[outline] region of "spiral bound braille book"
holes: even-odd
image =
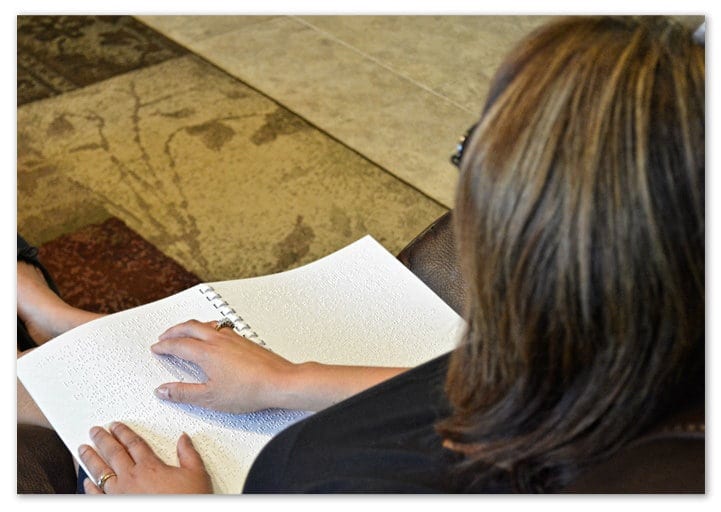
[[[122,420],[146,438],[158,455],[169,464],[177,464],[176,443],[182,432],[188,433],[203,458],[217,493],[240,493],[253,460],[268,441],[282,429],[312,413],[298,410],[270,409],[247,414],[221,413],[198,407],[168,403],[155,397],[152,391],[162,383],[178,380],[197,382],[205,378],[201,368],[176,357],[154,355],[149,348],[167,328],[192,318],[203,321],[231,319],[238,333],[296,363],[311,360],[333,364],[413,367],[453,349],[463,329],[463,320],[433,292],[369,235],[332,254],[296,269],[272,275],[198,285],[164,299],[98,319],[59,336],[18,360],[16,373],[73,455],[82,443],[92,444],[88,436],[89,427]]]

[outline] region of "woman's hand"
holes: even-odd
[[[177,446],[179,467],[169,466],[159,459],[147,443],[127,426],[121,423],[112,423],[109,432],[99,427],[93,427],[90,431],[90,435],[97,449],[83,444],[78,450],[80,458],[95,479],[95,483],[88,478],[84,482],[84,488],[87,494],[122,494],[159,494],[212,493],[212,483],[200,456],[193,446],[189,436],[183,434],[179,439]]]
[[[215,330],[216,322],[204,323],[192,320],[168,329],[150,349],[156,354],[171,354],[199,365],[209,379],[203,383],[185,383],[177,382],[161,384],[155,391],[158,397],[175,402],[187,403],[221,411],[237,413],[249,412],[269,408],[283,408],[305,410],[320,410],[406,370],[399,368],[329,365],[310,361],[295,364],[238,335],[231,328]]]
[[[170,401],[188,403],[216,410],[236,413],[249,412],[272,407],[288,407],[287,391],[290,387],[289,380],[296,369],[296,365],[237,334],[230,328],[215,329],[216,322],[202,322],[191,320],[168,329],[150,349],[156,354],[171,354],[195,363],[201,367],[209,379],[204,383],[167,383],[158,387],[155,392],[157,396]]]

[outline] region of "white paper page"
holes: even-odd
[[[152,393],[160,383],[181,379],[185,374],[148,350],[161,333],[172,325],[193,318],[203,321],[220,319],[218,311],[200,292],[208,287],[201,284],[172,297],[97,320],[55,339],[17,361],[18,376],[74,455],[80,443],[89,443],[88,428],[122,420],[144,436],[166,462],[176,464],[175,442],[183,431],[189,434],[200,452],[213,479],[215,492],[240,493],[253,460],[272,435],[309,414],[299,411],[271,410],[245,415],[224,414],[160,401]],[[414,366],[453,349],[463,325],[459,316],[371,237],[366,237],[339,251],[301,268],[274,275],[211,284],[275,352],[293,361],[315,360],[328,363],[401,366]]]
[[[161,383],[179,380],[196,380],[170,365],[167,358],[152,354],[149,348],[167,328],[192,318],[202,321],[218,320],[221,316],[218,311],[201,293],[202,284],[180,293],[148,305],[107,316],[84,325],[49,342],[18,360],[17,367],[18,376],[74,456],[80,444],[92,444],[87,433],[93,425],[107,426],[111,421],[123,421],[144,437],[166,463],[177,465],[176,442],[183,431],[190,434],[212,477],[215,493],[239,493],[255,456],[273,435],[309,414],[301,411],[270,410],[240,415],[219,413],[196,407],[168,403],[156,398],[152,391]]]
[[[303,267],[277,274],[240,280],[209,283],[265,341],[273,351],[295,362],[313,360],[325,363],[385,366],[415,366],[453,349],[463,327],[463,321],[452,309],[391,254],[369,235],[340,250]]]

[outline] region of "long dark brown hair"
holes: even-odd
[[[437,426],[448,445],[465,453],[462,469],[482,475],[500,471],[510,474],[517,491],[555,491],[568,483],[584,466],[611,454],[658,420],[689,386],[704,383],[705,54],[686,27],[660,17],[574,17],[556,21],[532,34],[513,51],[495,77],[483,115],[462,160],[455,215],[461,267],[468,284],[467,333],[451,358],[446,385],[453,413]]]

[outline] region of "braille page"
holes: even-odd
[[[87,432],[92,425],[106,425],[112,421],[123,421],[143,435],[165,462],[177,464],[175,443],[183,430],[189,434],[201,454],[212,477],[215,492],[232,493],[240,492],[254,458],[273,435],[309,414],[301,411],[268,410],[246,415],[230,415],[156,400],[152,389],[170,380],[203,380],[202,370],[191,364],[153,355],[148,348],[166,328],[191,318],[206,321],[220,318],[218,306],[205,298],[206,285],[200,285],[160,301],[93,321],[49,342],[17,361],[18,375],[73,454],[81,443],[90,443]],[[210,284],[243,320],[275,352],[293,361],[315,360],[328,363],[400,366],[414,366],[453,349],[464,324],[458,315],[371,237],[366,237],[340,251],[298,269],[274,275]]]
[[[385,366],[415,366],[453,349],[463,327],[461,317],[371,236],[367,236],[332,254],[300,268],[277,274],[241,280],[209,283],[265,341],[273,351],[295,362],[313,360],[325,363]]]
[[[176,443],[182,432],[188,432],[212,476],[215,493],[239,493],[255,456],[274,434],[309,414],[301,411],[269,410],[240,415],[219,413],[196,407],[173,404],[157,399],[152,392],[161,383],[178,380],[195,381],[204,376],[193,365],[179,364],[171,358],[153,355],[149,348],[168,327],[192,318],[203,321],[216,320],[222,317],[218,310],[201,292],[204,287],[200,285],[165,299],[90,322],[52,340],[19,359],[17,363],[18,376],[74,456],[80,444],[92,444],[88,436],[89,429],[95,425],[107,426],[111,421],[123,421],[144,437],[166,463],[177,464]]]

